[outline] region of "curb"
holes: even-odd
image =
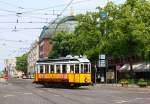
[[[137,85],[133,85],[135,84],[132,85],[128,85],[127,87],[124,87],[120,84],[96,84],[95,87],[115,87],[113,88],[117,87],[128,88],[141,88]],[[150,89],[150,86],[147,86],[146,89]]]
[[[6,81],[6,79],[2,78],[0,78],[0,83],[5,83]]]

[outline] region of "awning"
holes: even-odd
[[[141,62],[137,63],[133,63],[132,66],[134,72],[150,72],[150,62]],[[130,71],[130,65],[129,64],[125,64],[118,70],[121,71]]]

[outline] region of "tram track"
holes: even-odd
[[[50,91],[46,92],[48,91],[45,89],[39,89],[47,93],[50,92],[50,93],[55,95],[59,95],[59,96],[71,101],[76,102],[74,103],[84,104],[88,104],[81,101],[75,99],[65,96],[62,94]]]
[[[32,93],[34,93],[32,94],[41,98],[47,102],[47,104],[59,104],[50,99],[40,94],[34,89],[33,90],[33,86],[29,88],[28,86],[23,84],[19,84],[19,88],[20,86],[22,90],[23,89]],[[19,81],[19,83],[20,83],[20,82]],[[15,84],[15,86],[16,86],[16,85]]]
[[[57,104],[59,103],[52,101],[54,100],[49,99],[51,98],[47,96],[44,96],[44,94],[49,95],[53,94],[53,96],[57,96],[58,98],[58,96],[65,99],[70,101],[74,103],[75,104],[79,103],[80,104],[88,104],[83,102],[79,100],[78,100],[65,96],[62,94],[47,90],[48,89],[41,88],[37,88],[32,86],[30,89],[28,86],[20,86],[23,88],[27,90],[32,92],[33,94],[34,95],[35,95],[43,99],[44,100],[45,100],[51,104]],[[43,92],[43,95],[38,93],[39,92]]]
[[[80,99],[76,99],[75,97],[70,98],[72,97],[69,97],[69,95],[67,96],[63,95],[65,94],[65,92],[61,94],[57,92],[51,91],[54,89],[49,88],[45,88],[47,89],[40,87],[42,88],[38,88],[34,86],[35,85],[30,82],[25,82],[25,80],[23,84],[22,81],[16,81],[18,82],[14,81],[12,84],[16,86],[18,86],[22,89],[30,92],[34,94],[33,95],[37,96],[41,98],[47,102],[50,102],[47,104],[58,104],[57,100],[56,102],[52,99],[51,99],[50,95],[51,96],[55,97],[53,96],[58,97],[65,99],[62,101],[65,101],[66,99],[66,104],[68,100],[68,102],[73,102],[70,104],[78,104],[76,103],[83,104],[88,104],[84,102],[79,100]],[[70,94],[72,93],[69,94],[74,96],[74,94]],[[49,94],[50,96],[48,96]]]

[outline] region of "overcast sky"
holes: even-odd
[[[28,50],[30,46],[38,37],[40,35],[41,29],[43,26],[48,24],[48,23],[56,18],[57,14],[61,13],[62,11],[71,0],[0,0],[0,70],[3,70],[4,64],[4,59],[11,58],[18,56],[28,51]],[[97,5],[98,6],[104,6],[107,2],[109,0],[74,0],[73,2],[63,14],[64,15],[69,15],[71,10],[76,14],[81,13],[83,13],[87,11],[94,11]],[[126,1],[124,0],[110,0],[118,4],[123,3]]]

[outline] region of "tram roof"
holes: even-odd
[[[58,62],[76,62],[87,63],[91,62],[86,58],[81,57],[83,58],[66,58],[65,56],[65,58],[51,59],[41,59],[36,62],[39,63],[45,63]]]

